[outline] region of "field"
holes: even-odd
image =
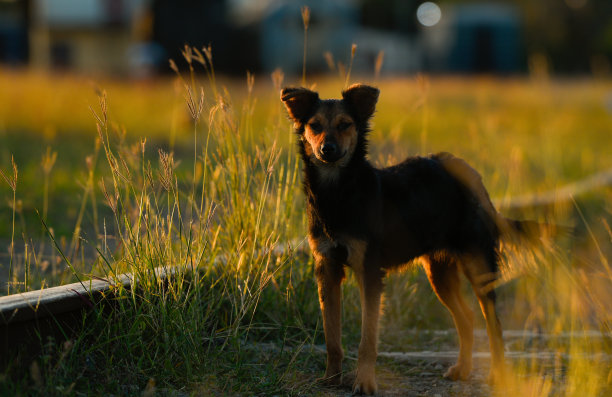
[[[0,70],[0,272],[3,295],[96,277],[112,280],[124,271],[136,274],[141,281],[138,290],[118,290],[111,308],[94,308],[78,337],[66,341],[41,340],[43,355],[31,363],[18,358],[0,377],[0,394],[83,395],[212,395],[333,395],[350,391],[327,389],[314,380],[323,373],[322,332],[312,262],[307,249],[304,208],[294,134],[278,97],[280,86],[300,84],[298,80],[283,81],[282,75],[248,77],[243,81],[215,76],[210,70],[206,73],[139,82],[52,75],[31,71]],[[371,161],[382,167],[408,156],[447,151],[465,159],[482,173],[485,184],[502,213],[522,219],[538,219],[571,227],[573,231],[518,254],[508,253],[503,284],[498,288],[501,321],[505,330],[513,374],[510,390],[491,390],[482,383],[489,360],[477,361],[476,373],[472,381],[453,386],[439,378],[450,359],[423,351],[444,352],[458,348],[450,316],[437,301],[418,266],[388,278],[380,342],[380,352],[414,352],[403,360],[390,353],[379,358],[380,391],[385,395],[420,394],[489,395],[608,395],[612,390],[611,354],[612,248],[612,189],[603,183],[543,205],[516,205],[517,197],[538,196],[612,168],[612,82],[587,79],[456,77],[417,76],[376,80],[366,76],[351,79],[377,85],[382,90],[371,136]],[[360,315],[355,283],[350,277],[344,288],[344,343],[347,353],[346,368],[354,368]],[[320,75],[307,80],[325,97],[337,97],[346,80]],[[171,283],[159,282],[153,272],[158,267],[177,269]],[[478,351],[487,352],[486,340],[479,338]],[[477,328],[485,328],[478,315]]]

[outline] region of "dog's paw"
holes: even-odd
[[[491,385],[499,386],[503,386],[508,374],[507,375],[506,370],[504,366],[500,366],[495,368],[491,368],[487,379],[487,383]]]
[[[358,370],[356,378],[353,387],[353,395],[364,394],[371,395],[377,393],[377,387],[374,370],[372,367],[372,369],[362,370]]]
[[[471,372],[471,366],[469,365],[457,363],[448,369],[443,376],[445,378],[453,381],[460,380],[466,380]]]

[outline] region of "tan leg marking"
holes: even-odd
[[[324,379],[327,383],[334,384],[340,384],[341,380],[343,353],[341,342],[341,284],[343,277],[342,264],[338,264],[329,262],[326,255],[335,244],[331,241],[322,239],[318,240],[309,237],[309,243],[315,259],[315,271],[317,278],[319,300],[323,318],[323,323],[327,352],[327,364]]]
[[[479,302],[486,324],[491,354],[491,370],[489,376],[489,382],[499,382],[504,380],[505,375],[504,350],[504,346],[501,325],[498,318],[495,307],[495,291],[491,289],[489,284],[494,278],[484,256],[480,255],[467,255],[462,258],[462,264],[463,270],[470,282]]]
[[[423,266],[434,291],[440,300],[447,308],[451,312],[459,338],[460,349],[457,363],[448,369],[448,371],[443,376],[452,380],[466,380],[472,368],[473,324],[473,312],[465,302],[461,294],[460,287],[460,281],[457,263],[448,258],[422,258]]]
[[[354,271],[360,290],[360,296],[362,312],[361,341],[359,346],[358,359],[356,378],[353,387],[353,391],[357,393],[374,394],[377,390],[377,386],[375,374],[375,367],[377,352],[378,333],[381,301],[382,293],[382,279],[372,278],[368,277],[365,267],[364,261],[367,248],[367,242],[355,239],[348,239],[343,241],[348,250],[348,264]]]

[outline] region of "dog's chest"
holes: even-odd
[[[309,244],[314,257],[317,263],[323,263],[330,262],[335,264],[346,265],[357,271],[362,269],[365,256],[367,249],[367,242],[356,238],[343,236],[335,240],[325,237],[321,237],[315,238],[309,235]]]

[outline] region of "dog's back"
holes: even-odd
[[[381,187],[382,212],[379,221],[384,223],[384,236],[381,236],[382,251],[387,260],[384,267],[391,268],[401,265],[418,256],[444,251],[453,254],[467,253],[485,248],[490,251],[495,249],[499,235],[497,227],[489,212],[471,188],[465,184],[449,171],[445,165],[449,160],[446,153],[426,157],[412,157],[399,164],[376,171]],[[491,268],[490,272],[496,272],[497,268]]]

